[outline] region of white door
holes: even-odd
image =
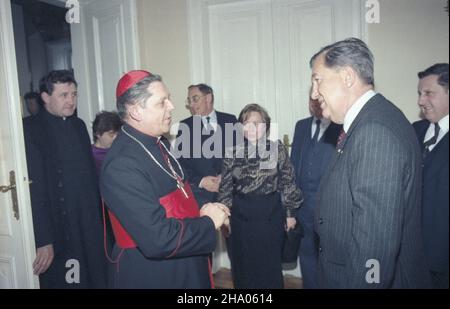
[[[83,119],[89,128],[97,112],[103,110],[111,111],[116,109],[115,91],[118,80],[127,71],[139,68],[139,55],[136,4],[136,0],[98,0],[94,1],[84,0],[79,0],[80,8],[80,23],[71,23],[71,32],[74,74],[79,85],[78,90],[79,94],[78,103],[78,116]]]
[[[258,103],[267,109],[272,120],[271,137],[281,139],[287,134],[291,141],[296,121],[309,116],[308,105],[311,80],[310,75],[309,60],[320,48],[334,41],[350,37],[365,38],[365,25],[361,20],[365,9],[363,0],[188,0],[191,83],[205,82],[212,85],[215,95],[215,107],[219,110],[237,115],[244,106],[250,103]],[[229,267],[230,264],[222,240],[215,253],[215,270],[220,267]],[[290,273],[298,276],[298,269]]]
[[[35,255],[35,249],[26,164],[25,152],[21,119],[20,100],[12,23],[10,1],[0,1],[0,130],[0,257],[0,288],[39,288],[38,278],[33,275],[32,265]]]

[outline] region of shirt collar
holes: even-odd
[[[344,121],[343,128],[345,132],[349,132],[348,131],[351,125],[367,102],[374,96],[377,95],[375,91],[371,89],[364,94],[356,100],[356,101],[350,108],[345,116]]]
[[[438,122],[440,129],[444,134],[448,132],[449,130],[449,116],[448,114],[440,120]]]
[[[205,116],[202,116],[202,120],[206,121],[206,118],[208,117],[211,119],[209,119],[210,121],[208,122],[213,123],[217,123],[217,115],[214,109],[213,109],[211,113]]]
[[[326,127],[331,123],[331,120],[326,118],[322,118],[324,117],[320,118],[321,124],[320,122],[320,124],[321,128]],[[315,124],[316,122],[319,118],[318,118],[315,116],[313,116],[313,123]]]

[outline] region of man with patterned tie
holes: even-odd
[[[317,100],[309,99],[309,109],[312,116],[301,120],[296,124],[291,153],[291,160],[293,164],[296,175],[296,183],[303,193],[304,199],[302,204],[297,213],[297,220],[304,226],[304,236],[301,241],[299,255],[303,285],[303,288],[308,289],[317,288],[317,267],[318,251],[317,240],[313,228],[313,213],[317,198],[316,193],[322,176],[336,147],[337,138],[342,126],[331,122],[330,120],[322,117],[322,111]]]
[[[429,287],[430,279],[426,267],[421,230],[421,154],[415,133],[409,122],[400,110],[380,94],[374,92],[374,78],[373,55],[365,43],[354,37],[324,47],[312,57],[311,62],[313,87],[311,97],[318,100],[323,111],[323,116],[343,125],[345,136],[333,156],[319,186],[314,217],[314,228],[319,238],[319,257],[318,280],[319,288],[414,288]]]
[[[181,129],[177,136],[177,146],[174,148],[179,151],[178,146],[185,148],[190,148],[188,152],[182,154],[180,158],[180,162],[182,166],[186,171],[188,181],[192,184],[192,189],[200,205],[210,202],[215,202],[221,179],[222,160],[226,148],[233,146],[233,139],[228,144],[225,135],[225,130],[226,124],[234,125],[237,121],[236,117],[230,114],[219,112],[214,109],[214,96],[213,89],[209,86],[205,84],[189,85],[186,105],[191,112],[192,116],[181,121],[180,128],[186,128],[189,132],[188,146],[182,142],[185,132]],[[218,142],[211,144],[211,147],[204,147],[210,139]]]
[[[449,153],[449,92],[448,83],[449,63],[438,63],[417,74],[419,78],[418,91],[418,104],[424,119],[413,124],[423,151],[423,178],[422,209],[423,235],[428,267],[430,272],[434,288],[449,288],[449,282]]]

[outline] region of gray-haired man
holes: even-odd
[[[327,171],[323,177],[318,194],[318,202],[315,215],[314,227],[319,237],[319,288],[420,288],[429,286],[429,278],[425,265],[421,231],[420,199],[421,185],[421,154],[414,130],[401,111],[381,95],[374,92],[373,56],[365,43],[358,39],[350,38],[325,47],[311,58],[313,90],[310,97],[319,100],[324,116],[339,124],[343,124],[343,130]]]

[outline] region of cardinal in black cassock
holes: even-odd
[[[173,106],[167,98],[167,91],[159,76],[143,71],[131,71],[122,77],[117,87],[118,111],[125,123],[109,151],[103,163],[100,181],[101,192],[109,212],[116,240],[111,257],[110,278],[110,288],[212,288],[212,280],[208,254],[214,250],[216,243],[215,223],[207,216],[199,217],[199,208],[190,190],[188,183],[184,181],[184,173],[177,161],[169,151],[169,143],[162,135],[170,126],[170,112],[167,114],[167,105]],[[144,95],[145,103],[130,102],[131,98],[137,98],[139,93]],[[138,130],[136,125],[142,125]]]

